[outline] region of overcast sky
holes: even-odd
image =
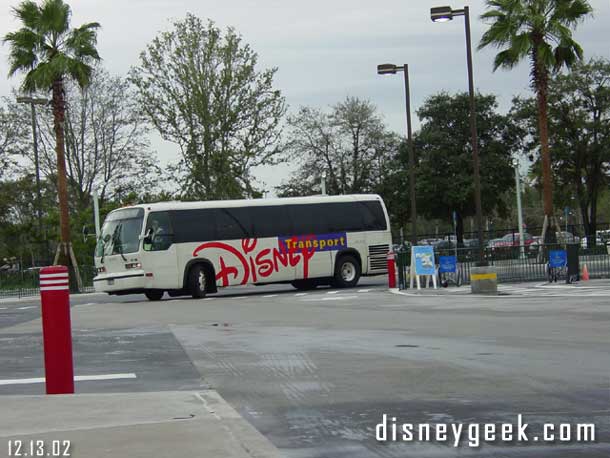
[[[445,5],[444,1],[398,0],[311,0],[304,2],[264,0],[67,0],[73,11],[72,27],[91,21],[101,22],[102,27],[98,35],[98,48],[105,67],[113,74],[125,75],[131,66],[137,64],[139,54],[159,31],[170,29],[172,21],[183,18],[187,12],[213,20],[222,27],[233,25],[259,55],[261,67],[278,67],[275,85],[284,93],[291,111],[303,105],[326,107],[336,103],[349,95],[369,99],[376,105],[390,128],[402,135],[405,131],[404,91],[402,75],[380,77],[376,73],[376,65],[382,63],[409,64],[413,108],[414,112],[426,97],[438,91],[466,91],[467,83],[463,17],[448,23],[432,23],[429,18],[429,7]],[[524,65],[510,72],[500,70],[492,73],[493,49],[474,53],[475,85],[478,91],[498,94],[502,110],[507,110],[513,95],[528,93],[528,67]],[[590,0],[595,15],[579,26],[575,37],[583,46],[587,58],[594,56],[610,58],[610,0]],[[471,10],[473,43],[477,45],[486,26],[477,18],[484,10],[484,0],[474,0],[450,4],[456,9],[468,4]],[[0,96],[9,96],[12,88],[20,84],[20,77],[7,80],[7,46],[0,46]],[[19,27],[10,10],[17,0],[0,0],[0,34]],[[178,149],[173,145],[153,137],[153,144],[163,162],[178,160]],[[261,170],[257,176],[270,187],[279,184],[280,179],[288,175],[286,165],[276,170]],[[415,127],[419,122],[414,115]]]

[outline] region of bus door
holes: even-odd
[[[174,235],[168,212],[151,212],[148,216],[145,231],[145,237],[143,243],[142,265],[144,271],[148,274],[152,273],[153,277],[153,287],[161,289],[178,289],[182,287],[182,279],[178,276],[176,245],[173,243]]]

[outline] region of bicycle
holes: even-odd
[[[567,255],[566,250],[549,250],[549,257],[546,268],[547,279],[549,283],[557,282],[561,278],[565,277],[567,284],[571,284],[578,279],[578,275],[570,275],[567,266]]]
[[[439,284],[444,287],[448,287],[450,282],[451,283],[459,288],[463,283],[462,273],[460,269],[453,272],[438,272],[439,280]]]
[[[549,283],[557,282],[560,278],[567,274],[567,266],[561,266],[555,267],[551,266],[550,261],[547,265],[547,279]],[[567,281],[569,283],[571,282]]]
[[[444,287],[448,287],[450,282],[459,287],[463,282],[463,278],[461,270],[458,266],[457,260],[457,256],[439,256],[439,265],[437,271],[440,285]]]

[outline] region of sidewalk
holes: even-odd
[[[533,297],[534,295],[547,296],[565,296],[584,297],[593,295],[598,296],[610,296],[610,279],[594,279],[587,281],[581,281],[570,284],[560,281],[556,283],[540,282],[541,281],[530,282],[498,283],[498,295],[476,295],[472,297],[487,297],[526,296]],[[389,291],[394,294],[408,296],[462,296],[471,295],[471,288],[469,284],[459,287],[451,286],[444,288],[440,286],[436,289],[432,288],[423,288],[419,290],[415,288],[410,288],[402,290],[397,289],[390,289]]]
[[[70,457],[95,458],[118,457],[143,458],[172,458],[177,456],[211,458],[280,458],[279,452],[273,445],[221,398],[217,391],[208,390],[200,392],[184,392],[177,391],[145,393],[90,394],[39,396],[0,396],[0,458],[8,455],[8,440],[22,440],[25,448],[21,453],[29,453],[29,441],[45,440],[45,452],[51,452],[52,441],[71,441]]]

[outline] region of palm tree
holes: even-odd
[[[480,17],[492,24],[484,34],[479,45],[479,49],[492,45],[502,50],[495,56],[494,71],[500,67],[511,69],[525,58],[529,58],[531,83],[537,99],[538,121],[543,178],[544,223],[542,236],[545,242],[554,241],[555,231],[547,231],[549,225],[558,227],[553,212],[551,163],[548,138],[547,93],[550,74],[565,66],[569,68],[578,60],[582,60],[583,52],[581,46],[572,38],[572,29],[593,11],[587,0],[485,0],[488,10]]]
[[[12,10],[15,16],[20,21],[22,26],[19,30],[6,34],[3,41],[10,45],[9,62],[9,77],[19,72],[26,74],[21,88],[26,92],[52,91],[52,103],[56,144],[58,192],[60,215],[60,243],[55,261],[65,265],[70,265],[70,261],[75,262],[71,247],[65,158],[64,153],[64,121],[65,113],[64,80],[70,78],[76,81],[83,88],[90,82],[92,71],[91,63],[100,59],[96,48],[98,23],[87,23],[75,29],[70,28],[71,8],[61,0],[44,0],[40,6],[33,1],[25,0]]]

